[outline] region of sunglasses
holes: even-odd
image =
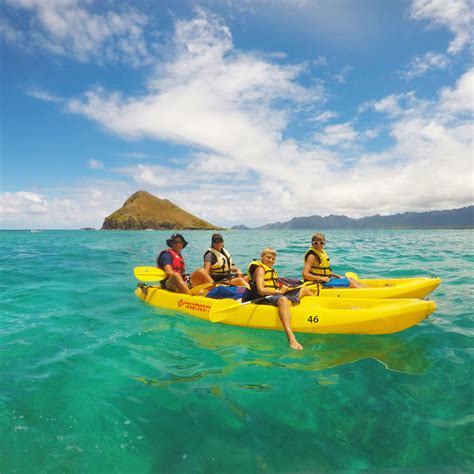
[[[319,241],[315,240],[311,242],[314,244],[319,244],[324,245],[327,243],[324,241]]]
[[[175,244],[183,244],[184,246],[184,241],[180,240],[173,240],[172,243]]]
[[[212,241],[214,242],[212,243],[221,243],[225,242],[221,239],[217,239]]]

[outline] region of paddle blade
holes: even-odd
[[[162,270],[155,267],[146,266],[142,267],[134,267],[134,275],[138,280],[148,282],[157,282],[162,280],[166,278],[166,273]]]
[[[358,274],[357,274],[353,272],[346,272],[345,275],[347,278],[351,278],[356,280],[360,279],[359,278]]]

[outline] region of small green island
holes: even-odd
[[[189,213],[167,199],[161,199],[145,191],[137,191],[127,199],[122,207],[106,217],[102,226],[101,230],[144,230],[148,229],[157,230],[220,230],[221,228],[205,221]]]

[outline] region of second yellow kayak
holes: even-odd
[[[391,298],[422,298],[438,287],[441,282],[440,278],[419,277],[419,278],[381,279],[360,279],[358,281],[367,285],[367,288],[327,288],[321,287],[320,292],[320,296],[329,297],[359,298],[393,299]]]

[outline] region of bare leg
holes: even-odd
[[[357,280],[352,278],[348,278],[348,279],[350,283],[350,288],[367,288],[368,286],[363,283],[362,283]]]
[[[289,301],[286,297],[281,297],[278,301],[278,310],[279,316],[285,331],[287,335],[289,346],[293,349],[298,350],[302,350],[303,348],[296,338],[291,328],[291,315]]]
[[[299,295],[299,299],[300,299],[306,296],[314,296],[313,290],[312,292],[309,287],[303,286],[300,290]]]
[[[232,278],[232,279],[225,282],[227,284],[234,286],[242,286],[248,289],[250,289],[250,287],[248,283],[245,279],[240,277],[235,277],[237,278]]]
[[[174,292],[187,294],[191,294],[190,290],[188,286],[180,274],[176,273],[175,273],[167,280],[166,285],[170,290]]]
[[[200,268],[199,268],[192,273],[190,277],[191,282],[192,286],[201,285],[207,283],[211,284],[211,286],[214,282],[212,278],[210,276],[204,269]]]

